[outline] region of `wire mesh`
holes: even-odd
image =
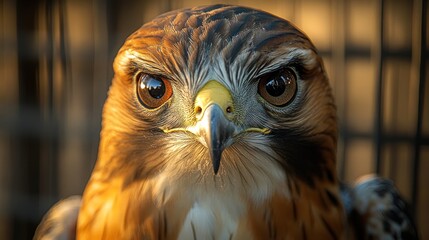
[[[43,213],[58,199],[82,192],[96,159],[101,118],[101,111],[113,74],[111,66],[116,52],[127,36],[148,20],[163,12],[173,9],[221,2],[207,0],[151,1],[81,1],[69,0],[15,1],[1,0],[0,5],[0,74],[0,239],[30,239]],[[338,171],[341,178],[350,183],[360,175],[374,172],[393,179],[404,196],[411,202],[419,225],[424,226],[429,220],[429,192],[425,186],[429,183],[429,177],[426,171],[429,167],[429,87],[427,83],[428,54],[427,41],[427,4],[425,0],[402,1],[386,0],[343,1],[339,0],[294,0],[280,1],[233,0],[224,2],[258,8],[290,20],[310,36],[324,59],[337,102],[340,134]],[[429,229],[420,227],[422,239],[429,239]]]

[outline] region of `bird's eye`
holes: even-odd
[[[296,77],[293,71],[289,68],[286,68],[270,73],[263,75],[259,80],[258,87],[258,91],[259,95],[263,98],[269,103],[273,105],[281,107],[286,105],[291,102],[294,97],[296,93],[297,87],[297,82]]]
[[[137,94],[140,102],[144,106],[150,109],[158,108],[168,100],[172,95],[172,87],[169,81],[163,78],[149,75],[143,73],[137,74]]]

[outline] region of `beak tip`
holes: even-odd
[[[217,165],[213,165],[214,174],[217,175],[219,168],[219,164]]]
[[[220,165],[221,156],[220,152],[217,154],[213,154],[212,157],[213,170],[215,175],[217,175],[218,171],[219,171]]]

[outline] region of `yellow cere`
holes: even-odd
[[[220,83],[214,80],[211,80],[204,85],[199,91],[195,100],[195,109],[197,113],[199,112],[204,113],[205,109],[212,104],[216,104],[220,106],[227,117],[228,113],[228,108],[230,112],[234,111],[232,97],[228,89]]]

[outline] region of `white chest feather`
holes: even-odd
[[[235,234],[240,219],[243,215],[245,210],[244,205],[246,205],[236,199],[231,197],[224,197],[222,198],[206,198],[195,201],[192,207],[189,211],[187,215],[179,235],[179,239],[187,240],[192,239],[232,239]]]

